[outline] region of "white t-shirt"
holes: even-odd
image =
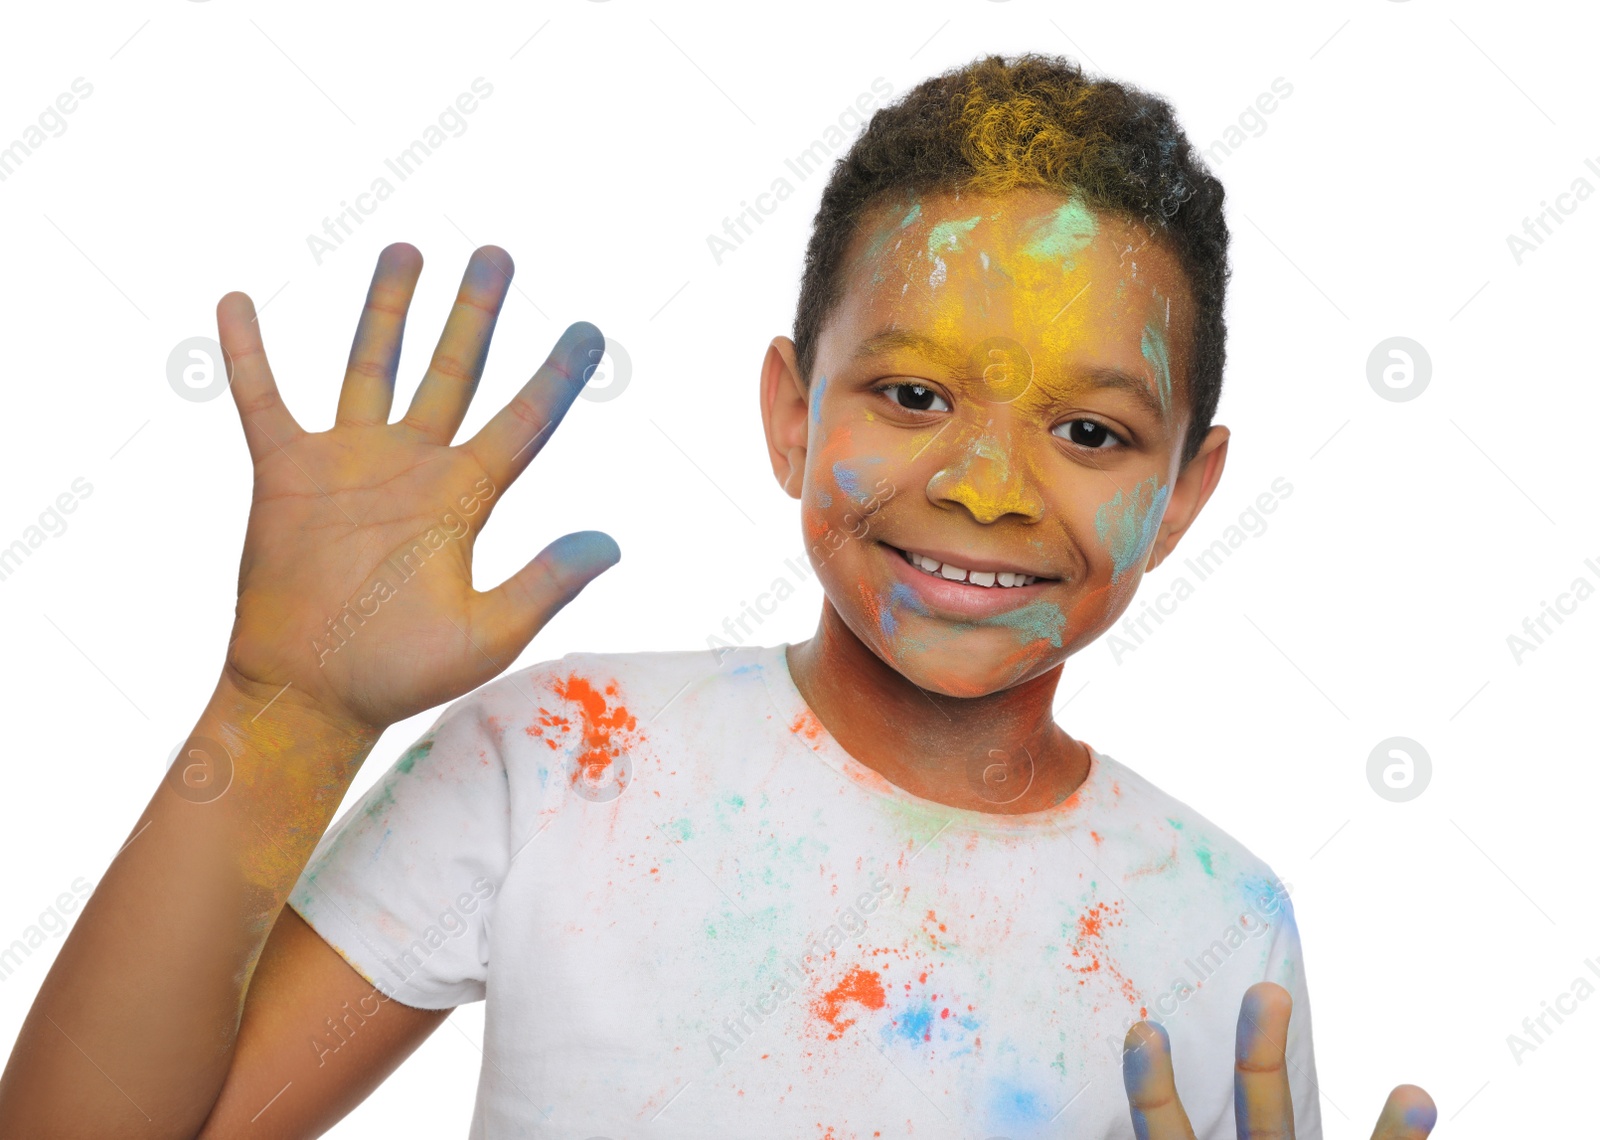
[[[1129,1025],[1143,1017],[1163,1023],[1171,1038],[1180,1096],[1199,1137],[1234,1137],[1232,1077],[1236,1019],[1243,991],[1264,978],[1286,986],[1295,1001],[1287,1048],[1299,1138],[1321,1138],[1306,984],[1288,890],[1258,858],[1199,815],[1099,751],[1083,786],[1058,808],[1012,816],[954,809],[906,793],[845,753],[805,705],[780,647],[674,653],[578,654],[511,673],[456,701],[320,842],[289,903],[368,980],[387,998],[428,1009],[487,999],[484,1051],[472,1136],[631,1140],[917,1137],[1092,1138],[1131,1135],[1119,1050]],[[362,1018],[353,1007],[318,1049],[335,1050]]]

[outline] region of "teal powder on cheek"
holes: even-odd
[[[1170,494],[1170,487],[1157,485],[1157,477],[1153,475],[1136,486],[1130,496],[1125,497],[1121,490],[1110,500],[1099,507],[1094,518],[1097,535],[1113,557],[1113,583],[1117,582],[1128,569],[1141,558],[1153,541]]]
[[[1025,252],[1036,260],[1061,261],[1064,270],[1072,268],[1071,257],[1089,243],[1098,231],[1098,226],[1084,199],[1074,194],[1069,201],[1055,210],[1038,234],[1026,248]]]
[[[814,422],[820,422],[820,408],[827,382],[827,376],[821,375],[813,389],[811,404],[811,417]]]
[[[975,624],[991,627],[1010,628],[1022,633],[1028,641],[1048,640],[1053,648],[1059,648],[1063,645],[1062,634],[1066,626],[1066,617],[1055,603],[1040,600],[993,617],[982,619]]]
[[[1141,340],[1141,350],[1144,357],[1151,367],[1155,375],[1160,403],[1164,411],[1170,411],[1172,389],[1168,348],[1164,334],[1153,325],[1146,325]]]

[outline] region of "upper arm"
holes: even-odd
[[[285,905],[268,939],[246,994],[234,1054],[224,1085],[199,1137],[204,1140],[245,1134],[271,1136],[316,1136],[322,1134],[370,1094],[452,1011],[411,1008],[387,997],[347,962],[291,908]]]

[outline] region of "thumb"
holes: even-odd
[[[613,538],[601,531],[579,531],[557,538],[519,571],[496,588],[475,595],[470,627],[481,632],[484,650],[497,662],[511,662],[558,611],[576,597],[591,581],[620,560],[620,549]]]

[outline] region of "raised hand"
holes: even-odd
[[[1284,1053],[1292,1002],[1287,991],[1274,983],[1260,982],[1249,988],[1242,999],[1237,1027],[1234,1077],[1236,1130],[1239,1140],[1294,1140],[1294,1127],[1289,1076]],[[1195,1134],[1177,1095],[1168,1037],[1162,1026],[1141,1021],[1130,1028],[1124,1045],[1124,1081],[1137,1140],[1194,1140]],[[1437,1114],[1432,1098],[1417,1085],[1399,1085],[1391,1091],[1380,1115],[1371,1140],[1423,1140],[1431,1133]]]
[[[216,308],[220,337],[254,469],[254,491],[240,568],[238,605],[223,677],[263,701],[279,692],[329,715],[378,729],[466,692],[503,671],[554,613],[621,556],[613,540],[598,531],[570,534],[553,542],[509,580],[483,593],[474,589],[470,570],[473,542],[503,494],[548,440],[605,349],[602,333],[588,322],[570,325],[528,383],[471,440],[452,446],[484,367],[492,333],[514,271],[509,255],[492,245],[475,250],[427,371],[403,419],[389,423],[406,314],[420,273],[422,255],[411,245],[394,244],[381,253],[355,336],[332,428],[306,432],[283,404],[267,361],[252,303],[242,292],[225,295]]]

